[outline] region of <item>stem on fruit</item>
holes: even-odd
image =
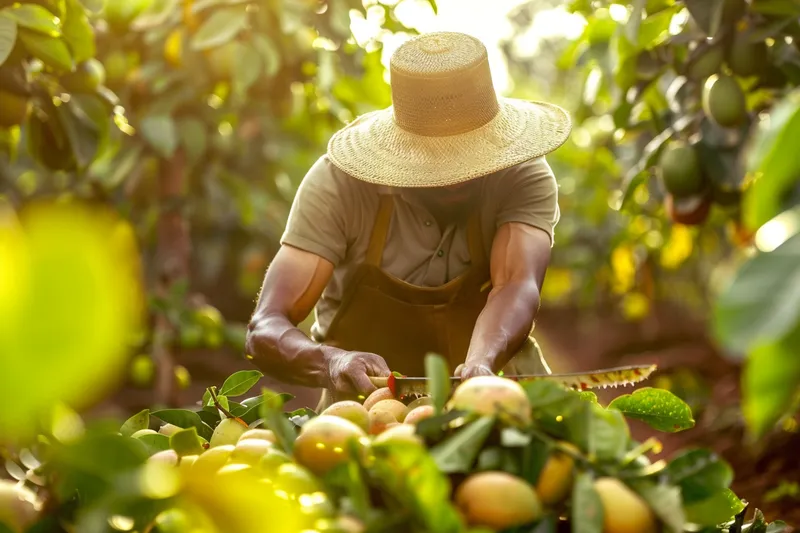
[[[656,437],[651,437],[627,453],[623,458],[622,465],[626,466],[632,462],[632,461],[648,452],[653,451],[659,453],[662,447],[661,443]]]
[[[241,424],[247,427],[249,427],[247,423],[240,418],[235,416],[222,406],[219,401],[216,393],[213,386],[207,389],[217,409],[224,414],[226,418],[234,419]]]

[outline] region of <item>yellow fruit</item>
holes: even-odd
[[[247,431],[240,437],[239,442],[250,439],[256,439],[265,440],[274,444],[278,443],[274,433],[270,430],[266,429],[251,429]]]
[[[179,469],[183,472],[188,470],[192,468],[200,456],[198,455],[188,455],[180,458]]]
[[[321,414],[336,416],[346,419],[354,423],[367,432],[369,428],[369,415],[367,409],[361,404],[355,401],[341,401],[333,404],[323,411]]]
[[[599,478],[594,482],[594,487],[599,496],[603,508],[604,522],[604,533],[654,533],[658,531],[656,519],[645,501],[619,480],[615,478]]]
[[[476,376],[465,381],[457,387],[448,403],[448,410],[462,410],[474,412],[483,415],[496,415],[504,421],[517,425],[528,425],[531,421],[531,405],[524,390],[520,384],[514,381],[497,376]]]
[[[279,466],[277,469],[274,482],[277,488],[291,494],[306,494],[316,492],[320,489],[320,484],[310,471],[306,468],[294,463],[288,462]]]
[[[177,387],[180,390],[184,390],[188,388],[191,384],[191,376],[188,370],[184,366],[180,365],[176,365],[174,368],[174,374]]]
[[[414,400],[408,404],[408,408],[409,412],[419,407],[424,406],[433,406],[433,401],[432,397],[428,396],[424,396]]]
[[[143,429],[135,432],[130,436],[133,438],[139,438],[146,435],[154,435],[158,433],[154,430],[150,429]]]
[[[743,90],[735,79],[731,77],[714,75],[707,80],[704,86],[702,102],[705,114],[722,127],[735,127],[741,125],[747,117],[747,109],[745,96]]]
[[[257,465],[268,450],[273,448],[273,443],[263,439],[247,439],[238,441],[230,457],[229,462],[242,463],[246,464]]]
[[[363,403],[363,407],[368,411],[378,402],[382,400],[391,399],[395,399],[391,391],[388,387],[384,387],[376,390],[367,397]]]
[[[146,354],[141,354],[134,357],[131,363],[130,370],[131,381],[138,387],[145,387],[152,383],[155,373],[155,365],[151,357]]]
[[[175,450],[168,449],[168,450],[161,451],[154,454],[148,458],[148,462],[161,464],[169,466],[178,466],[180,458]]]
[[[422,444],[423,442],[422,438],[416,434],[416,426],[404,423],[402,424],[398,424],[387,429],[377,436],[373,442],[377,444],[389,442],[399,442],[401,441]]]
[[[236,446],[228,444],[226,445],[220,445],[216,447],[210,448],[202,453],[194,463],[194,468],[204,469],[210,472],[216,471],[227,463]]]
[[[434,407],[430,405],[424,405],[409,411],[404,420],[404,424],[416,424],[425,419],[432,417],[435,413]]]
[[[165,41],[163,53],[165,60],[171,65],[175,67],[180,67],[183,62],[183,50],[184,30],[181,28],[177,28],[170,33]]]
[[[159,428],[158,433],[163,435],[170,436],[182,430],[182,428],[176,426],[171,424],[165,424]]]
[[[376,403],[369,411],[371,413],[381,411],[389,412],[395,418],[397,422],[402,423],[404,420],[408,412],[408,408],[400,401],[392,399],[388,399],[386,400],[382,400]]]
[[[455,503],[470,526],[482,526],[498,530],[524,525],[538,520],[542,513],[541,505],[533,488],[525,481],[508,473],[497,471],[475,473],[467,478],[456,490]]]
[[[324,474],[339,464],[348,460],[350,443],[354,442],[358,448],[363,447],[362,439],[367,435],[361,428],[349,420],[329,415],[320,415],[306,422],[301,429],[294,445],[294,456],[298,463],[306,467],[314,473],[320,475]]]
[[[370,410],[370,419],[369,434],[374,435],[378,435],[390,428],[400,424],[391,412],[384,410]]]
[[[659,170],[664,187],[669,193],[678,198],[684,198],[701,192],[705,185],[700,165],[698,154],[692,146],[682,141],[678,140],[669,144],[660,155]]]
[[[547,506],[553,506],[565,500],[570,493],[572,489],[574,478],[574,461],[571,456],[559,450],[554,450],[543,467],[536,485],[536,491],[539,498],[542,503]],[[563,442],[560,444],[578,453],[577,448],[569,443]]]
[[[291,457],[282,451],[275,448],[272,448],[266,452],[259,462],[259,469],[265,474],[269,476],[273,475],[281,465],[286,463],[291,462]]]
[[[248,427],[244,425],[235,419],[231,418],[226,418],[219,423],[213,433],[209,445],[212,448],[222,445],[235,445],[243,434],[248,430]]]
[[[9,527],[13,533],[21,533],[26,530],[38,520],[42,506],[35,492],[10,480],[0,479],[0,522]]]
[[[27,116],[29,108],[29,99],[25,96],[2,90],[0,90],[0,128],[7,128],[22,124]]]

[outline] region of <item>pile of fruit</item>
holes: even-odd
[[[649,533],[682,531],[775,533],[792,531],[782,522],[767,523],[758,509],[746,524],[747,504],[730,492],[731,468],[710,451],[693,449],[667,460],[651,460],[647,455],[661,453],[655,437],[641,444],[631,438],[625,416],[641,420],[662,431],[688,430],[694,423],[687,405],[667,391],[648,387],[620,396],[605,408],[591,391],[576,392],[552,381],[540,380],[520,383],[497,376],[470,378],[451,391],[445,375],[430,376],[430,396],[400,401],[388,389],[379,389],[361,401],[338,401],[318,415],[307,408],[285,413],[282,405],[289,396],[267,390],[238,402],[262,377],[256,370],[234,373],[219,389],[209,387],[198,410],[170,409],[137,413],[117,430],[84,435],[65,444],[50,436],[40,439],[38,459],[28,449],[18,456],[29,471],[17,466],[17,484],[0,485],[0,519],[14,531],[110,531],[177,532],[428,532],[432,533],[545,532]],[[107,480],[103,495],[95,478],[104,463],[131,463]],[[42,528],[47,508],[55,514],[62,530]],[[73,530],[63,525],[70,520],[80,525]]]

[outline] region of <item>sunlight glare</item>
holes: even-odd
[[[628,8],[624,5],[615,3],[609,6],[609,14],[612,20],[619,23],[626,23],[630,15]]]
[[[764,224],[756,233],[754,242],[757,248],[762,252],[771,252],[777,248],[800,230],[800,223],[798,213],[792,211],[788,211],[781,214]]]

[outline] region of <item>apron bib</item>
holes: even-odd
[[[439,287],[420,287],[391,276],[381,269],[382,256],[394,208],[394,196],[382,194],[365,260],[358,268],[347,288],[324,339],[317,341],[349,351],[360,351],[374,353],[383,357],[391,370],[410,376],[425,376],[424,358],[430,351],[446,358],[451,372],[465,360],[476,321],[486,304],[491,284],[489,261],[484,250],[479,209],[475,210],[469,219],[467,233],[471,264],[463,274]],[[508,373],[550,373],[536,342],[531,337],[503,370]],[[317,410],[318,414],[333,402],[346,398],[335,398],[332,391],[324,390]]]

